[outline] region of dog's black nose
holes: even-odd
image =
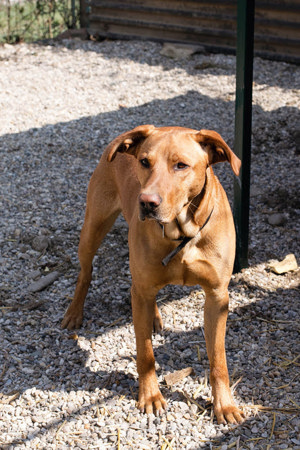
[[[162,198],[157,194],[151,194],[141,193],[139,196],[139,202],[141,207],[146,214],[149,213],[154,212],[155,209],[161,204],[162,200]]]

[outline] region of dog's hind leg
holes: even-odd
[[[66,312],[63,320],[61,324],[62,328],[73,329],[78,328],[82,325],[84,303],[92,277],[92,264],[95,254],[103,239],[114,223],[120,212],[119,202],[116,193],[111,190],[107,191],[107,186],[101,183],[93,183],[93,179],[89,187],[86,212],[84,224],[81,233],[78,253],[81,269],[78,278],[75,293],[72,301]]]
[[[153,323],[153,329],[155,333],[161,333],[163,329],[163,321],[158,308],[157,304],[155,304],[154,318]]]

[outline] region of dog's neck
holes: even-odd
[[[209,218],[214,207],[214,201],[215,195],[214,188],[214,184],[211,179],[213,175],[210,168],[207,168],[206,177],[204,185],[200,193],[185,205],[177,216],[175,220],[163,226],[163,232],[165,237],[172,240],[177,240],[182,239],[185,237],[191,238],[195,237],[207,222],[208,216]]]

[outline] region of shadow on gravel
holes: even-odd
[[[109,59],[128,59],[140,64],[151,66],[163,65],[164,70],[171,70],[175,68],[182,68],[188,73],[194,75],[201,73],[208,75],[221,75],[236,76],[235,56],[228,55],[197,52],[188,58],[181,59],[162,56],[160,53],[163,48],[161,44],[145,42],[143,49],[139,40],[137,47],[134,41],[119,40],[111,42],[109,39],[102,42],[85,41],[78,44],[74,39],[68,39],[36,43],[42,46],[46,44],[53,46],[53,51],[62,47],[72,51],[78,49],[99,54],[104,58]],[[256,58],[254,60],[254,82],[264,90],[266,86],[276,86],[285,88],[287,85],[287,79],[290,79],[290,86],[294,85],[297,78],[298,68],[297,64],[290,64],[280,63],[273,61]],[[255,61],[259,59],[260,63],[259,68],[257,71]],[[266,83],[265,73],[269,74],[271,72],[273,76],[268,76],[268,80]],[[149,46],[153,48],[152,52],[149,51]]]
[[[26,252],[27,247],[41,230],[46,229],[55,238],[49,239],[48,254],[63,253],[67,258],[66,249],[76,250],[79,233],[83,220],[87,185],[105,146],[117,135],[140,124],[153,123],[157,126],[177,125],[198,129],[204,128],[217,130],[232,148],[234,136],[234,102],[220,99],[213,99],[195,91],[190,91],[183,95],[166,100],[157,100],[132,108],[121,107],[117,110],[64,123],[58,123],[16,134],[8,134],[0,136],[1,163],[3,168],[1,175],[1,208],[3,212],[3,227],[4,239],[17,239],[16,254],[20,250],[25,253],[22,264],[24,268],[26,258],[31,259]],[[253,106],[253,144],[251,188],[256,188],[255,196],[251,197],[250,216],[251,237],[255,241],[250,251],[253,263],[262,262],[274,257],[277,250],[272,245],[268,248],[268,241],[273,242],[275,235],[281,240],[281,257],[288,252],[297,252],[297,243],[295,230],[295,221],[291,220],[282,227],[271,227],[267,224],[268,208],[281,213],[290,215],[292,219],[296,218],[295,210],[299,209],[298,191],[293,174],[295,167],[293,156],[296,148],[295,135],[297,128],[298,109],[293,107],[283,107],[271,112],[264,111],[259,107]],[[215,165],[215,171],[224,187],[231,202],[233,195],[233,175],[228,164]],[[257,221],[256,213],[263,212],[263,223]],[[281,164],[283,154],[289,154],[285,165]],[[283,235],[290,231],[289,242]],[[282,157],[277,163],[277,155]],[[224,108],[228,114],[224,115]],[[275,180],[273,174],[276,170]]]
[[[232,146],[234,107],[233,102],[209,98],[191,90],[186,95],[164,101],[159,100],[134,108],[124,108],[94,117],[87,117],[68,123],[60,123],[22,133],[0,136],[0,146],[4,168],[1,175],[4,195],[2,195],[3,229],[2,256],[4,279],[0,306],[2,331],[1,336],[2,369],[0,379],[0,389],[6,395],[17,390],[20,394],[33,387],[47,391],[68,392],[81,389],[89,391],[105,388],[108,392],[94,407],[117,395],[130,396],[131,389],[137,394],[137,379],[121,370],[92,371],[85,365],[90,353],[78,347],[78,342],[57,327],[61,320],[68,301],[67,297],[72,296],[77,272],[76,254],[80,229],[83,219],[87,183],[105,145],[114,137],[128,128],[144,123],[152,123],[152,116],[156,117],[156,125],[174,125],[216,129]],[[227,355],[230,373],[248,380],[246,385],[241,382],[237,387],[237,392],[242,399],[255,402],[256,393],[263,391],[259,396],[272,404],[286,401],[280,386],[286,385],[285,376],[292,380],[295,375],[295,364],[282,365],[286,356],[295,351],[285,344],[281,347],[281,335],[285,335],[283,342],[296,342],[295,319],[298,307],[290,298],[288,289],[272,292],[248,284],[242,291],[238,284],[231,288],[235,295],[254,294],[253,304],[237,309],[229,315]],[[117,225],[105,240],[99,254],[95,269],[94,282],[87,301],[84,328],[77,334],[88,340],[96,339],[100,327],[118,322],[106,329],[107,333],[122,326],[131,320],[128,292],[130,278],[126,253],[119,254],[126,242],[126,228]],[[254,170],[260,170],[261,159],[276,163],[276,152],[294,148],[293,137],[289,134],[295,123],[295,108],[287,107],[268,113],[254,106]],[[195,378],[203,376],[208,366],[202,334],[196,329],[188,332],[165,331],[165,343],[157,346],[155,352],[162,371],[172,366],[171,354],[175,370],[195,365]],[[37,269],[41,275],[56,268],[63,275],[54,285],[39,293],[29,294],[27,289],[31,282],[29,274]],[[256,228],[255,244],[251,252],[258,253],[257,261],[265,261],[270,257],[266,251],[266,239],[261,228]],[[223,165],[217,171],[226,190],[231,195],[232,177],[229,167]],[[281,252],[297,250],[297,243],[289,241],[277,249],[272,248],[272,254],[280,258]],[[81,413],[82,409],[76,409],[57,421],[49,424],[49,428],[57,427]],[[42,233],[47,239],[47,246],[41,250],[34,250],[33,239]],[[170,403],[183,395],[175,389],[172,393],[164,388],[164,392]],[[290,182],[286,172],[289,167],[277,167],[288,190]],[[194,118],[193,123],[186,123],[186,107]],[[272,174],[265,173],[265,185],[272,184]],[[247,350],[240,353],[239,346],[240,341],[247,342]],[[281,239],[281,229],[266,230]],[[200,346],[202,361],[197,360],[197,346]],[[227,118],[217,112],[225,108],[228,112]],[[205,397],[196,399],[205,407]],[[290,382],[291,396],[295,386]],[[124,290],[119,287],[125,281]],[[254,202],[252,212],[257,208]]]

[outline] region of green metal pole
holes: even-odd
[[[235,271],[239,271],[248,265],[249,212],[250,180],[251,147],[252,111],[253,58],[254,30],[254,22],[255,0],[238,0],[237,23],[236,85],[235,127],[235,141],[234,148],[235,152],[242,162],[242,167],[239,177],[234,180],[234,217],[237,235],[237,242],[235,266]]]

